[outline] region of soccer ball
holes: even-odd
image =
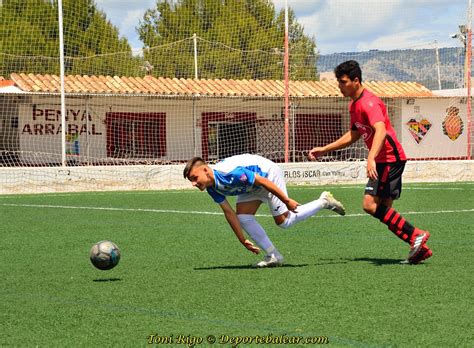
[[[92,246],[90,253],[90,259],[93,265],[97,268],[103,270],[108,270],[114,268],[118,263],[120,259],[120,251],[117,245],[110,241],[100,241]]]

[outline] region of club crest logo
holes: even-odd
[[[364,141],[368,140],[372,135],[373,131],[371,127],[365,125],[358,122],[355,122],[355,126],[356,126]]]
[[[423,118],[419,121],[414,118],[412,118],[405,124],[408,126],[408,130],[411,135],[416,142],[418,144],[422,143],[421,142],[429,131],[432,125],[430,121],[425,118]]]
[[[245,183],[246,183],[248,179],[246,174],[244,172],[239,178],[240,182]]]
[[[443,133],[447,136],[454,142],[463,132],[464,125],[462,120],[459,114],[459,108],[452,106],[446,109],[446,116],[442,124]]]

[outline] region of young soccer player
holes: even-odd
[[[335,67],[335,73],[341,93],[346,97],[352,98],[349,104],[350,118],[350,130],[343,135],[337,140],[325,146],[312,148],[309,153],[309,159],[314,160],[318,157],[332,151],[347,147],[362,137],[369,150],[367,161],[367,174],[368,180],[363,201],[363,209],[369,214],[378,219],[387,226],[394,234],[405,242],[410,244],[411,249],[406,260],[401,263],[417,264],[433,255],[426,243],[430,236],[429,232],[418,229],[405,220],[399,213],[392,208],[393,201],[400,197],[402,186],[402,174],[407,160],[404,151],[398,140],[389,120],[386,108],[382,100],[373,94],[362,85],[362,74],[359,64],[351,59]]]
[[[230,157],[219,162],[212,169],[201,157],[194,157],[187,162],[183,172],[184,178],[190,180],[193,186],[203,191],[205,190],[221,208],[229,224],[239,241],[250,251],[257,254],[263,249],[266,254],[263,260],[257,263],[254,267],[272,267],[282,265],[284,258],[275,247],[260,224],[256,220],[255,215],[262,202],[267,203],[276,224],[282,228],[287,228],[298,222],[306,219],[315,214],[322,209],[330,209],[341,215],[346,214],[343,205],[332,196],[330,192],[323,192],[318,199],[303,205],[288,197],[286,186],[281,168],[275,163],[263,157],[256,155],[245,154]],[[237,195],[236,210],[234,210],[225,198],[231,195]],[[258,247],[244,237],[243,228]]]

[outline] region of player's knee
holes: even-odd
[[[285,229],[289,227],[290,225],[288,220],[289,216],[289,212],[287,212],[285,213],[277,216],[273,216],[275,224],[279,227]]]
[[[287,226],[281,226],[284,225],[287,217],[285,214],[281,214],[283,215],[274,216],[274,221],[277,226],[283,228],[287,228]]]
[[[363,206],[362,204],[362,209],[364,209],[364,210],[367,214],[374,215],[377,208],[377,204],[373,203],[373,204],[364,202]]]
[[[376,203],[368,200],[364,200],[363,205],[363,210],[367,213],[371,215],[374,215],[376,211],[377,205]]]
[[[377,208],[377,198],[378,197],[367,194],[365,194],[363,200],[362,204],[363,210],[369,214],[374,214]]]

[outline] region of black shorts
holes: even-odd
[[[376,168],[378,175],[378,179],[374,180],[370,178],[365,189],[365,194],[366,194],[383,198],[388,198],[397,199],[400,197],[402,188],[402,176],[406,162],[398,162],[394,163],[377,163]]]

